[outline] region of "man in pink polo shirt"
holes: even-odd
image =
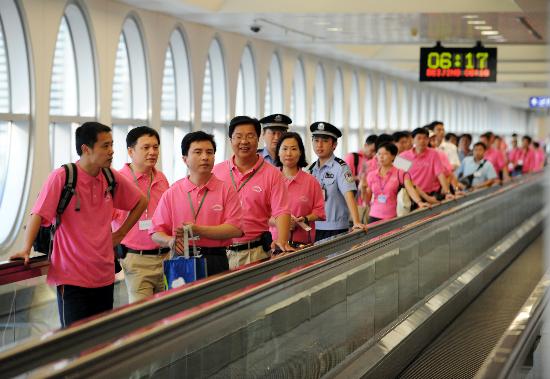
[[[526,134],[522,139],[522,146],[517,156],[517,161],[516,172],[519,174],[525,174],[530,173],[534,171],[536,166],[536,156],[534,151],[531,146],[532,142],[532,138]]]
[[[133,182],[147,198],[148,204],[139,221],[128,233],[118,248],[122,250],[121,265],[124,271],[126,284],[129,298],[129,302],[134,302],[145,298],[164,290],[163,271],[163,261],[170,250],[166,248],[162,249],[151,238],[148,231],[151,225],[151,218],[163,193],[168,189],[169,185],[165,175],[155,168],[159,155],[160,137],[154,129],[146,126],[141,126],[133,129],[129,132],[126,138],[128,153],[131,159],[131,163],[126,164],[119,172]],[[123,223],[129,212],[117,210],[112,223],[113,230],[117,230]]]
[[[444,199],[453,199],[454,197],[450,192],[449,184],[445,176],[445,168],[439,156],[438,152],[433,149],[428,147],[429,141],[429,130],[423,127],[413,130],[412,134],[414,141],[414,147],[410,150],[404,152],[399,156],[410,161],[412,164],[409,170],[413,183],[419,188],[427,194],[435,196],[440,200]]]
[[[484,143],[487,147],[484,158],[485,159],[491,162],[497,174],[501,180],[507,180],[510,178],[507,166],[506,157],[504,152],[498,148],[494,147],[496,142],[500,146],[500,139],[491,132],[487,132],[480,136],[480,142]]]
[[[102,168],[107,168],[111,165],[113,156],[113,145],[111,128],[96,122],[86,122],[76,130],[76,147],[80,160],[76,162],[77,170],[77,179],[75,192],[61,218],[54,237],[50,265],[47,278],[48,283],[57,287],[58,306],[62,328],[79,320],[113,308],[114,260],[113,246],[119,244],[146,208],[147,201],[133,183],[117,172],[113,171],[116,184],[113,198],[108,188],[108,183],[102,172]],[[24,249],[10,258],[23,258],[27,264],[32,244],[37,235],[40,225],[47,226],[53,223],[56,217],[56,211],[65,181],[65,168],[59,168],[52,172],[43,186],[32,210],[32,215],[26,230]],[[114,208],[130,211],[129,215],[117,231],[112,232],[110,225]]]
[[[358,152],[354,152],[347,154],[344,158],[344,160],[350,168],[358,190],[356,197],[360,219],[363,220],[366,205],[363,200],[362,191],[366,190],[366,186],[361,186],[361,178],[366,176],[369,171],[377,168],[375,156],[376,151],[377,135],[374,134],[367,137],[364,144],[363,149]]]
[[[216,146],[213,136],[202,131],[188,133],[182,140],[181,145],[183,160],[188,168],[189,175],[173,184],[163,195],[153,216],[150,232],[154,241],[162,246],[169,247],[181,255],[184,251],[182,236],[184,225],[191,225],[193,234],[199,238],[195,243],[201,255],[205,256],[207,261],[207,272],[209,276],[228,270],[228,259],[226,253],[226,247],[231,243],[231,239],[239,237],[243,235],[241,224],[242,212],[237,194],[230,184],[225,183],[212,174],[212,169],[214,165]]]
[[[220,179],[237,190],[243,211],[242,226],[245,234],[241,238],[233,238],[233,244],[228,248],[229,264],[231,269],[241,265],[267,258],[270,248],[282,251],[293,251],[286,238],[289,234],[290,222],[290,214],[287,191],[280,171],[271,165],[265,162],[263,158],[256,153],[261,127],[258,120],[245,116],[237,116],[231,120],[228,133],[234,154],[231,158],[214,166],[213,173]],[[268,222],[269,218],[274,216],[278,235],[277,239],[272,243]]]

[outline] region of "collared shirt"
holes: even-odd
[[[463,150],[459,150],[458,152],[459,160],[462,162],[466,156],[472,156],[473,153],[470,149],[466,154]]]
[[[367,177],[367,184],[372,193],[371,206],[369,216],[370,216],[382,219],[390,219],[397,216],[396,208],[397,206],[397,195],[400,185],[404,185],[405,177],[405,173],[395,167],[393,167],[387,172],[385,177],[380,176],[380,169],[375,170],[370,172]]]
[[[457,176],[462,176],[466,177],[473,174],[472,186],[476,186],[485,182],[489,180],[497,178],[497,174],[491,162],[484,159],[480,161],[476,161],[472,155],[471,157],[466,157],[463,161],[457,172]],[[481,168],[479,168],[483,161],[486,161]]]
[[[536,169],[536,158],[534,150],[530,146],[527,150],[521,149],[517,157],[517,165],[522,166],[522,173],[524,174],[532,172]]]
[[[364,165],[362,165],[360,169],[359,176],[362,179],[366,181],[367,177],[369,173],[378,169],[379,167],[378,163],[376,156],[372,158],[365,161]],[[358,198],[357,202],[359,206],[365,206],[367,205],[365,201],[364,200],[363,196],[358,196]]]
[[[130,180],[134,182],[141,191],[144,196],[148,197],[148,204],[147,208],[141,215],[139,220],[130,230],[122,241],[122,244],[134,250],[151,250],[159,247],[150,237],[148,230],[140,230],[140,221],[151,220],[162,194],[169,188],[169,184],[164,174],[154,168],[152,172],[152,181],[150,174],[132,172],[129,164],[125,164],[119,172]],[[123,224],[127,217],[129,212],[115,209],[112,224],[113,230],[117,230]]]
[[[446,141],[442,141],[438,148],[438,149],[442,151],[446,154],[448,159],[450,163],[453,167],[454,168],[458,167],[460,164],[460,160],[458,154],[457,147],[452,143]]]
[[[113,198],[107,189],[108,184],[101,170],[97,176],[92,176],[85,172],[77,162],[77,176],[76,191],[61,217],[61,222],[56,231],[47,279],[48,283],[54,285],[66,284],[88,288],[95,288],[109,285],[114,282],[114,254],[112,240],[111,223],[114,208],[126,210],[131,210],[136,206],[141,197],[141,193],[132,182],[115,170],[112,171],[117,184]],[[39,196],[32,209],[32,214],[39,215],[42,219],[42,225],[47,226],[55,221],[56,211],[62,190],[65,183],[65,171],[62,166],[52,172],[42,187]],[[75,207],[79,199],[81,209],[76,212]]]
[[[503,152],[492,147],[489,147],[486,151],[484,157],[486,159],[491,162],[494,168],[497,173],[500,173],[505,166],[506,164],[506,160],[505,156]]]
[[[322,189],[325,194],[325,203],[326,221],[316,221],[316,228],[322,230],[332,230],[347,229],[349,226],[349,211],[344,197],[347,192],[357,190],[351,171],[347,164],[342,160],[332,155],[329,159],[323,166],[319,167],[319,161],[315,162],[311,167],[310,171],[320,184]]]
[[[544,167],[545,162],[546,158],[546,154],[544,150],[543,149],[539,147],[538,149],[535,149],[535,169],[533,170],[537,171],[542,170]]]
[[[444,151],[435,149],[438,153],[441,161],[443,165],[445,171],[445,175],[448,176],[453,172],[453,166],[450,162],[447,155]]]
[[[275,166],[275,161],[270,155],[266,147],[265,147],[259,151],[260,154],[266,162],[271,164],[271,165]]]
[[[440,174],[445,173],[445,168],[437,151],[431,148],[426,148],[426,150],[420,154],[417,154],[414,148],[400,154],[401,157],[411,161],[412,165],[408,172],[410,173],[411,178],[415,185],[421,188],[425,193],[430,193],[440,190],[440,184],[438,178]]]
[[[175,234],[176,228],[181,227],[183,223],[194,223],[198,225],[215,226],[226,224],[232,225],[242,230],[241,224],[242,212],[237,194],[231,186],[212,175],[208,182],[204,185],[199,187],[194,184],[186,177],[177,181],[163,194],[152,218],[153,226],[148,233],[163,232],[171,236]],[[196,246],[207,247],[224,247],[231,244],[231,239],[221,240],[216,240],[200,237],[196,242]]]
[[[354,177],[358,177],[361,172],[367,171],[367,163],[369,159],[364,153],[360,151],[361,152],[351,153],[347,154],[344,158],[344,160],[350,169]],[[355,154],[357,154],[357,165],[355,165]]]
[[[244,237],[233,239],[233,243],[240,243],[250,241],[259,238],[262,233],[269,230],[268,221],[270,217],[277,217],[284,214],[290,214],[288,203],[288,196],[281,172],[273,166],[269,164],[260,156],[254,167],[245,173],[241,173],[234,162],[235,156],[214,166],[213,172],[217,177],[228,185],[237,188],[239,197],[243,212],[242,222]]]
[[[326,217],[325,213],[324,202],[321,187],[314,176],[300,170],[295,177],[291,179],[284,177],[284,182],[288,193],[293,195],[289,197],[289,206],[291,214],[296,217],[306,216],[310,214],[314,214],[322,220]],[[312,229],[309,233],[297,225],[292,235],[293,242],[310,243],[315,242],[315,221],[309,224]],[[277,239],[277,229],[274,227],[269,227],[274,240]]]

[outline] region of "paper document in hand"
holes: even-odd
[[[412,162],[406,159],[399,156],[398,156],[394,159],[393,166],[403,171],[407,172],[410,168],[412,164]]]

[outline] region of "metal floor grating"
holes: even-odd
[[[418,378],[447,378],[458,379],[473,378],[482,364],[542,276],[544,271],[543,256],[543,239],[542,234],[517,258],[426,348],[419,355],[401,374],[399,378],[407,379]]]

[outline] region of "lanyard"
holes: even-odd
[[[237,192],[241,192],[240,191],[254,176],[260,169],[264,163],[265,161],[266,160],[262,161],[260,165],[237,189],[237,187],[232,170],[230,168],[230,174],[233,186]]]
[[[383,181],[380,175],[380,170],[379,173],[378,178],[380,189],[381,187],[381,192],[384,193],[385,187],[389,181],[391,177],[393,170],[391,169],[387,172],[385,181]]]
[[[147,207],[145,211],[145,217],[147,220],[148,216],[148,212],[149,202],[151,194],[151,190],[153,181],[153,173],[151,170],[150,181],[149,186],[147,192]],[[132,165],[127,166],[130,168],[132,175],[134,179],[135,184],[139,187],[138,181],[136,176],[131,166]]]
[[[203,204],[208,192],[208,189],[206,189],[204,194],[201,200],[198,208],[196,212],[195,211],[191,197],[190,193],[188,192],[187,191],[187,195],[191,210],[194,218],[194,222],[196,222],[198,215],[203,205]]]

